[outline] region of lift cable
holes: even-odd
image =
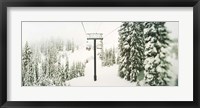
[[[104,39],[107,37],[121,26],[118,26],[118,27],[107,33],[104,37]],[[85,34],[87,34],[85,27],[83,22],[81,22],[82,26],[84,30]],[[80,45],[83,46],[85,44]]]
[[[110,32],[105,35],[104,38],[106,38],[108,36],[120,27],[120,26],[114,29]]]
[[[87,34],[85,27],[82,21],[81,23],[84,30],[85,34]]]

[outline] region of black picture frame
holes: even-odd
[[[25,107],[31,108],[36,107],[40,108],[47,107],[45,108],[51,107],[49,108],[55,107],[57,108],[66,107],[70,108],[71,107],[75,108],[86,107],[114,107],[124,107],[131,108],[129,107],[138,108],[161,108],[159,107],[165,108],[169,108],[173,107],[180,108],[200,108],[199,101],[200,94],[199,96],[200,85],[199,62],[199,56],[200,37],[199,39],[200,33],[200,0],[1,0],[0,3],[0,60],[0,106],[3,108],[27,108]],[[29,101],[7,101],[7,7],[76,7],[74,6],[83,7],[193,7],[193,28],[194,26],[193,33],[193,71],[193,101],[116,101],[118,102],[112,101],[76,101],[44,101],[33,101],[35,102]]]

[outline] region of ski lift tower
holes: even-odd
[[[103,35],[102,33],[87,33],[87,40],[94,40],[94,81],[98,80],[97,79],[96,70],[96,40],[103,40],[102,34]]]

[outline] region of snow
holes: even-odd
[[[71,86],[104,86],[136,86],[136,84],[125,80],[125,79],[120,78],[118,75],[118,65],[116,64],[112,66],[108,67],[105,67],[101,66],[101,61],[98,56],[96,56],[97,58],[97,77],[97,81],[94,81],[94,65],[93,50],[88,51],[80,50],[81,51],[77,51],[77,54],[81,54],[78,52],[82,52],[82,57],[85,56],[88,58],[88,63],[86,63],[85,74],[85,76],[72,79],[73,80],[66,81],[66,85]],[[76,54],[76,53],[72,56],[76,57]]]
[[[86,67],[85,68],[84,76],[71,79],[72,80],[66,80],[66,86],[73,86],[71,87],[78,86],[84,86],[82,87],[93,86],[97,87],[102,86],[119,86],[117,87],[126,86],[136,86],[136,83],[132,83],[126,80],[119,77],[118,72],[118,67],[120,67],[116,64],[115,64],[111,66],[102,66],[102,62],[98,54],[101,50],[102,49],[97,49],[96,55],[97,61],[97,81],[94,81],[94,52],[93,47],[90,51],[86,50],[86,45],[82,45],[84,46],[78,47],[80,48],[73,51],[75,52],[65,50],[65,46],[63,49],[63,51],[58,51],[57,58],[58,61],[57,60],[56,66],[58,62],[64,67],[65,68],[66,63],[67,59],[69,63],[69,67],[73,65],[73,63],[80,62],[84,63]],[[40,53],[41,57],[41,63],[38,64],[39,71],[41,76],[42,72],[42,64],[46,59],[45,55],[42,53]],[[86,62],[87,61],[89,62]]]
[[[125,49],[129,49],[130,47],[128,44],[124,46]]]
[[[152,47],[152,43],[150,42],[149,42],[145,44],[145,48],[149,48]]]
[[[74,62],[84,62],[82,63],[86,62],[86,59],[91,59],[92,58],[92,54],[91,56],[92,52],[90,51],[85,50],[85,49],[83,46],[82,49],[76,50],[72,53],[73,52],[68,52],[67,54],[69,62],[69,64],[72,64]]]

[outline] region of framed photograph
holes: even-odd
[[[0,78],[0,103],[2,108],[35,107],[133,107],[138,107],[142,108],[153,107],[163,107],[167,108],[174,107],[195,108],[199,108],[199,40],[199,15],[200,5],[199,0],[171,0],[167,1],[147,0],[124,0],[126,1],[118,0],[113,1],[103,0],[85,0],[81,1],[61,0],[37,0],[33,1],[29,0],[9,0],[0,2],[0,12],[1,34],[0,51],[1,53]]]

